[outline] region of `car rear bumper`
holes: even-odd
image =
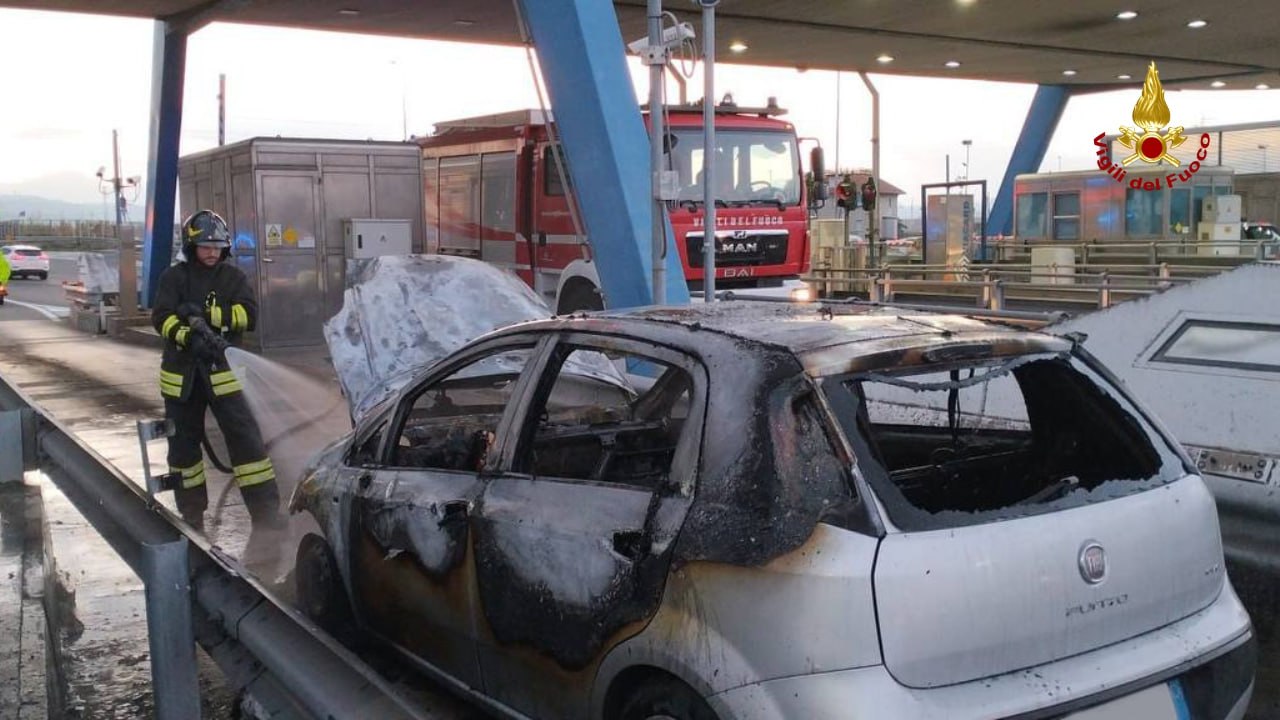
[[[707,698],[722,720],[775,720],[804,717],[872,717],[882,720],[960,720],[966,718],[1005,718],[1013,720],[1055,720],[1108,703],[1161,683],[1176,683],[1193,720],[1240,720],[1248,704],[1256,661],[1256,648],[1249,619],[1229,583],[1211,606],[1168,626],[1110,646],[1040,666],[950,686],[927,689],[910,688],[897,683],[883,666],[856,669],[772,680],[727,691]]]

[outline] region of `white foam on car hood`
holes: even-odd
[[[324,334],[338,378],[355,419],[361,417],[365,411],[407,383],[412,375],[483,334],[519,322],[550,317],[552,313],[537,295],[515,275],[486,263],[471,259],[436,255],[411,255],[374,258],[351,270],[342,309],[324,325]]]

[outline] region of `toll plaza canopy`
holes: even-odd
[[[723,0],[717,8],[717,56],[723,60],[758,65],[877,72],[1075,86],[1141,84],[1147,62],[1156,61],[1165,87],[1192,87],[1220,80],[1229,88],[1280,87],[1280,45],[1275,40],[1274,0],[1244,0],[1216,5],[1199,0],[1165,0],[1157,4],[1107,0],[1079,0],[1069,3],[1010,0],[862,0],[838,3],[827,0]],[[217,21],[510,45],[521,42],[512,0],[433,0],[424,3],[399,0],[0,0],[0,6],[156,18],[194,25]],[[613,4],[625,39],[645,36],[645,0],[623,0]],[[686,0],[663,5],[697,26],[698,6]],[[738,55],[727,51],[731,42],[745,43],[749,49]],[[1134,9],[1138,16],[1125,21],[1117,15]],[[881,54],[893,57],[892,63],[876,62]],[[1196,20],[1208,23],[1200,28],[1188,26]]]

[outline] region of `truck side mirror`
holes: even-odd
[[[824,153],[821,146],[817,146],[811,150],[810,159],[810,168],[815,179],[820,181],[825,178],[825,170]]]

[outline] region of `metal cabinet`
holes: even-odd
[[[181,158],[179,162],[179,196],[183,216],[205,207],[221,214],[232,227],[235,263],[246,273],[259,294],[260,318],[258,329],[248,339],[252,348],[265,349],[322,344],[322,323],[341,308],[347,260],[344,247],[343,222],[354,218],[410,220],[411,251],[423,253],[421,150],[410,143],[257,138]]]

